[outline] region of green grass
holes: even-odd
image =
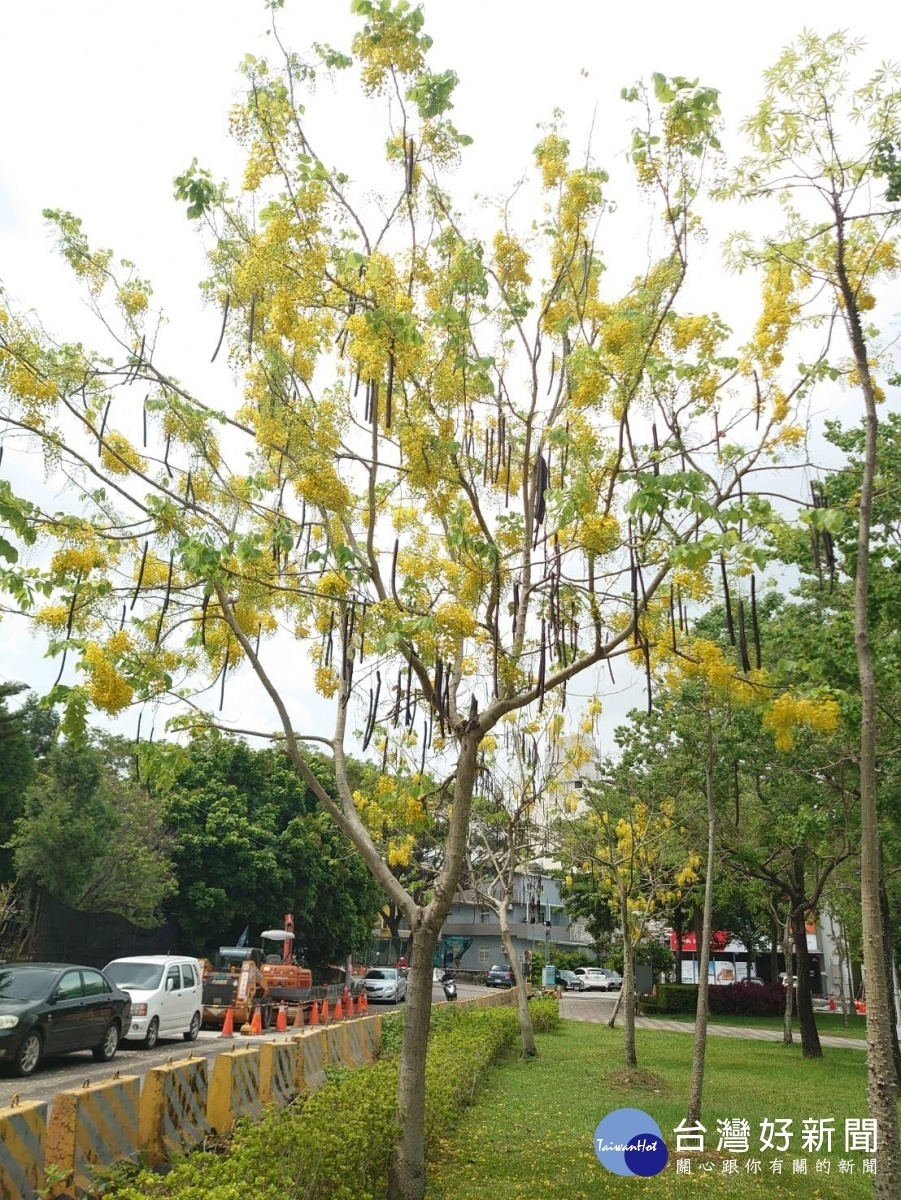
[[[819,1035],[834,1037],[845,1037],[862,1041],[866,1039],[866,1018],[862,1016],[850,1017],[848,1027],[844,1026],[841,1013],[817,1013],[815,1017]],[[781,1034],[783,1026],[783,1017],[737,1016],[711,1015],[709,1019],[710,1024],[738,1027],[750,1027],[777,1031]],[[666,1014],[647,1014],[647,1020],[683,1021],[691,1024],[694,1020],[694,1013]],[[795,1017],[793,1028],[796,1039],[800,1038],[798,1023]]]
[[[872,1177],[861,1175],[860,1155],[844,1154],[844,1118],[866,1116],[864,1055],[854,1050],[828,1049],[823,1060],[803,1061],[797,1047],[713,1037],[708,1044],[703,1122],[708,1129],[707,1148],[716,1150],[716,1119],[747,1118],[752,1128],[752,1155],[763,1162],[764,1174],[723,1175],[719,1161],[714,1174],[702,1175],[694,1161],[691,1176],[675,1173],[673,1130],[685,1114],[692,1041],[682,1033],[638,1031],[639,1065],[659,1077],[660,1090],[624,1086],[611,1079],[621,1068],[621,1034],[600,1024],[564,1021],[558,1032],[538,1036],[539,1057],[531,1061],[510,1060],[493,1070],[473,1107],[464,1115],[429,1172],[428,1200],[597,1200],[625,1196],[648,1196],[665,1200],[693,1196],[841,1198],[847,1200],[872,1196]],[[671,1150],[670,1164],[661,1175],[649,1179],[621,1178],[606,1172],[593,1153],[593,1132],[603,1116],[619,1106],[641,1108],[656,1119]],[[816,1154],[807,1154],[809,1176],[792,1176],[792,1158],[805,1156],[799,1145],[802,1119],[833,1117],[837,1131],[830,1175],[814,1173]],[[754,1152],[762,1118],[793,1117],[797,1150],[784,1156],[782,1176],[770,1172],[771,1153]],[[839,1158],[855,1159],[854,1175],[837,1174]]]

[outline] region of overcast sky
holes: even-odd
[[[167,350],[179,373],[207,399],[230,382],[207,363],[218,332],[218,316],[200,308],[197,284],[204,274],[204,256],[183,208],[172,199],[172,179],[196,156],[219,177],[239,178],[241,155],[228,136],[228,109],[241,92],[237,67],[246,53],[271,53],[267,11],[259,0],[6,0],[0,14],[0,277],[19,303],[36,308],[53,334],[91,338],[83,304],[55,258],[40,212],[45,207],[67,208],[80,215],[91,238],[136,262],[171,319]],[[869,62],[901,58],[901,18],[897,4],[886,0],[733,3],[692,0],[611,5],[592,0],[562,0],[556,6],[529,0],[425,0],[426,28],[433,37],[432,69],[454,68],[459,76],[454,122],[475,139],[455,180],[457,204],[476,193],[493,199],[507,196],[530,165],[530,152],[555,108],[563,109],[574,146],[584,147],[590,132],[594,159],[613,174],[624,173],[631,115],[619,99],[620,89],[655,71],[688,76],[720,89],[724,116],[731,131],[759,98],[761,72],[806,25],[823,34],[843,27],[867,41]],[[375,149],[345,92],[323,80],[309,117],[322,155],[359,177]],[[358,23],[347,0],[287,0],[279,19],[285,43],[301,52],[314,40],[347,50]],[[47,687],[53,678],[39,661],[44,649],[13,619],[0,624],[0,675]],[[312,697],[303,655],[277,671],[299,718],[325,733],[328,709]],[[233,721],[273,727],[271,715],[254,689],[231,689]],[[705,278],[712,287],[722,282],[717,262],[720,229],[713,228]],[[741,312],[746,302],[726,284],[714,307]],[[625,238],[610,253],[627,263],[642,249]],[[637,687],[610,707],[618,715],[642,697]],[[10,469],[28,473],[39,465],[21,461]]]

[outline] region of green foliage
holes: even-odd
[[[657,986],[656,1003],[656,1011],[662,1014],[671,1013],[694,1013],[697,1009],[697,1001],[698,989],[696,985],[674,984],[663,984]]]
[[[273,750],[254,751],[241,742],[213,734],[192,741],[163,796],[166,817],[174,838],[172,857],[180,890],[169,906],[189,942],[198,950],[210,951],[234,938],[249,923],[256,929],[281,926],[285,912],[294,912],[297,950],[313,966],[339,961],[368,942],[381,895],[358,854],[349,847],[284,754]],[[309,762],[321,785],[334,794],[334,771],[329,761],[311,754]]]
[[[67,743],[52,747],[40,762],[36,778],[24,793],[24,805],[7,846],[13,850],[16,873],[24,882],[45,888],[51,895],[77,908],[117,913],[142,925],[159,919],[164,901],[175,888],[169,856],[169,838],[164,828],[161,804],[132,776],[132,745],[98,732],[88,746],[80,747]]]
[[[9,712],[6,701],[22,691],[25,685],[0,682],[0,829],[9,830],[23,811],[23,799],[27,788],[33,778],[35,770],[33,753],[26,731],[22,710]],[[12,879],[12,856],[8,846],[0,846],[0,884]]]
[[[535,997],[528,1003],[534,1032],[546,1033],[556,1030],[560,1024],[559,1003],[553,996]]]
[[[110,1200],[248,1200],[248,1181],[252,1181],[253,1200],[282,1200],[286,1197],[301,1197],[305,1200],[378,1200],[385,1195],[388,1158],[399,1132],[395,1116],[398,1062],[392,1055],[368,1067],[343,1073],[314,1094],[302,1097],[286,1110],[269,1112],[258,1125],[240,1124],[228,1155],[197,1153],[175,1164],[165,1178],[148,1171],[106,1193]],[[487,1068],[513,1046],[519,1030],[515,1008],[500,1007],[482,1010],[458,1008],[430,1039],[426,1071],[426,1137],[432,1154],[466,1105],[472,1102]]]

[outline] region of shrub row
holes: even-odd
[[[732,985],[716,985],[709,987],[708,992],[710,1012],[715,1015],[736,1016],[777,1016],[783,1014],[785,1003],[785,993],[783,987],[740,982]],[[656,998],[642,1002],[642,1009],[646,1014],[663,1014],[696,1013],[698,985],[664,984],[657,987]]]
[[[342,1073],[314,1094],[302,1096],[288,1109],[268,1112],[258,1124],[238,1124],[229,1154],[196,1153],[178,1161],[164,1177],[147,1170],[105,1194],[118,1200],[247,1200],[249,1185],[254,1200],[376,1200],[386,1194],[387,1165],[398,1133],[395,1116],[398,1063],[392,1056],[351,1073]],[[432,1150],[466,1104],[472,1101],[481,1075],[518,1037],[518,1021],[514,1007],[501,1007],[482,1010],[465,1010],[441,1020],[430,1042],[427,1061],[426,1137]]]

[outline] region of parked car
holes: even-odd
[[[578,976],[582,981],[583,985],[583,990],[594,990],[607,991],[609,987],[609,981],[606,972],[599,968],[581,967],[575,970],[574,974]]]
[[[513,970],[509,965],[492,965],[487,973],[485,982],[487,987],[502,987],[509,988],[515,986],[515,978]]]
[[[363,978],[363,986],[368,1000],[392,1003],[398,1003],[406,1000],[407,990],[407,980],[403,972],[393,967],[373,967],[368,970]]]
[[[608,984],[608,990],[621,990],[623,980],[622,976],[619,972],[607,968],[603,968],[603,972],[607,976]]]
[[[582,979],[572,971],[566,970],[557,970],[556,975],[557,979],[564,990],[580,991],[584,990],[584,985]]]
[[[108,1062],[116,1054],[123,1030],[129,1026],[131,1003],[129,996],[98,970],[71,964],[45,963],[10,963],[0,965],[0,1064],[7,1065],[19,1076],[32,1076],[44,1056],[90,1049],[96,1062]]]
[[[131,1020],[123,1035],[127,1039],[140,1041],[147,1049],[153,1048],[160,1037],[182,1036],[187,1041],[195,1041],[200,1030],[202,1014],[202,973],[197,959],[179,956],[149,955],[112,960],[104,969],[107,976],[132,998]]]

